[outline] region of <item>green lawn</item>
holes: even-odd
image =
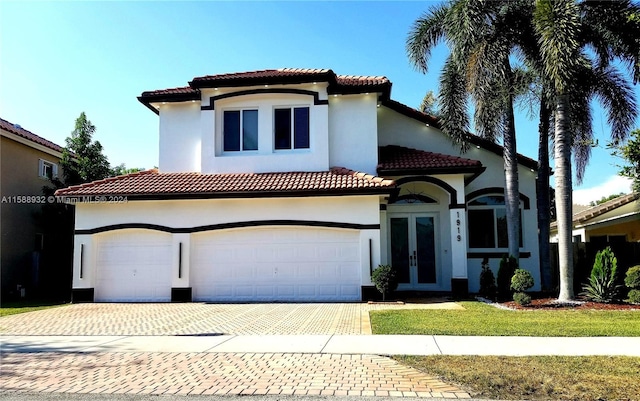
[[[610,311],[560,310],[542,311],[538,310],[522,311],[503,310],[480,302],[459,302],[466,309],[462,310],[387,310],[370,312],[372,330],[374,334],[418,334],[441,335],[478,335],[501,336],[565,336],[569,337],[588,336],[620,336],[631,337],[640,336],[640,311]]]
[[[545,400],[640,400],[640,358],[624,357],[560,357],[556,356],[524,357],[470,356],[403,356],[394,358],[400,362],[410,366],[465,389],[475,398]]]
[[[53,302],[31,301],[21,301],[19,302],[3,302],[0,306],[0,317],[5,316],[22,313],[62,306],[66,304],[59,302]]]

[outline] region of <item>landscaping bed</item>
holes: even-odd
[[[631,311],[636,310],[640,311],[640,305],[624,303],[600,303],[588,301],[581,301],[574,303],[559,303],[556,298],[544,298],[540,299],[533,299],[529,305],[523,306],[519,305],[512,301],[499,304],[510,309],[525,310],[599,310],[622,311]]]

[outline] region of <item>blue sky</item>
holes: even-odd
[[[193,77],[221,73],[286,67],[309,68],[330,68],[339,74],[362,75],[384,75],[393,82],[392,98],[416,108],[427,90],[437,91],[439,70],[447,50],[442,46],[433,54],[430,72],[426,75],[416,72],[409,63],[404,50],[405,39],[412,24],[433,2],[403,1],[263,2],[154,2],[150,1],[128,2],[39,2],[6,0],[0,2],[0,116],[61,145],[73,129],[75,119],[83,110],[97,128],[95,138],[101,142],[112,165],[124,163],[129,167],[152,167],[158,164],[158,117],[137,101],[136,97],[145,91],[186,85]],[[604,147],[608,134],[608,127],[599,110],[594,111],[594,125],[601,147],[595,149],[582,186],[576,188],[575,197],[584,203],[615,192],[628,191],[629,183],[616,176],[616,162]],[[521,111],[516,121],[519,152],[537,160],[537,121],[529,121],[527,112]]]

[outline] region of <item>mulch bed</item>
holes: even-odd
[[[503,302],[502,305],[511,309],[526,310],[623,310],[635,310],[640,311],[640,305],[621,303],[601,303],[582,301],[579,303],[558,303],[556,298],[544,298],[540,299],[533,299],[530,305],[524,306],[517,305],[515,302]]]

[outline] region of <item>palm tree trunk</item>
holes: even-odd
[[[558,95],[555,113],[555,137],[554,150],[556,197],[556,205],[558,236],[560,287],[558,301],[567,301],[574,298],[573,277],[573,256],[572,233],[572,198],[571,137],[568,121],[569,115],[567,95]]]
[[[540,108],[539,139],[538,170],[536,181],[536,192],[537,210],[539,249],[539,255],[542,284],[542,289],[548,289],[552,288],[552,281],[550,257],[550,246],[549,242],[550,234],[550,193],[549,182],[550,178],[549,149],[550,110],[545,101],[541,99]]]
[[[505,174],[505,200],[507,224],[508,244],[509,252],[517,261],[519,260],[520,224],[518,169],[515,132],[515,126],[513,110],[513,99],[510,94],[507,106],[506,114],[507,122],[507,131],[504,135],[503,142],[504,147],[503,154]]]

